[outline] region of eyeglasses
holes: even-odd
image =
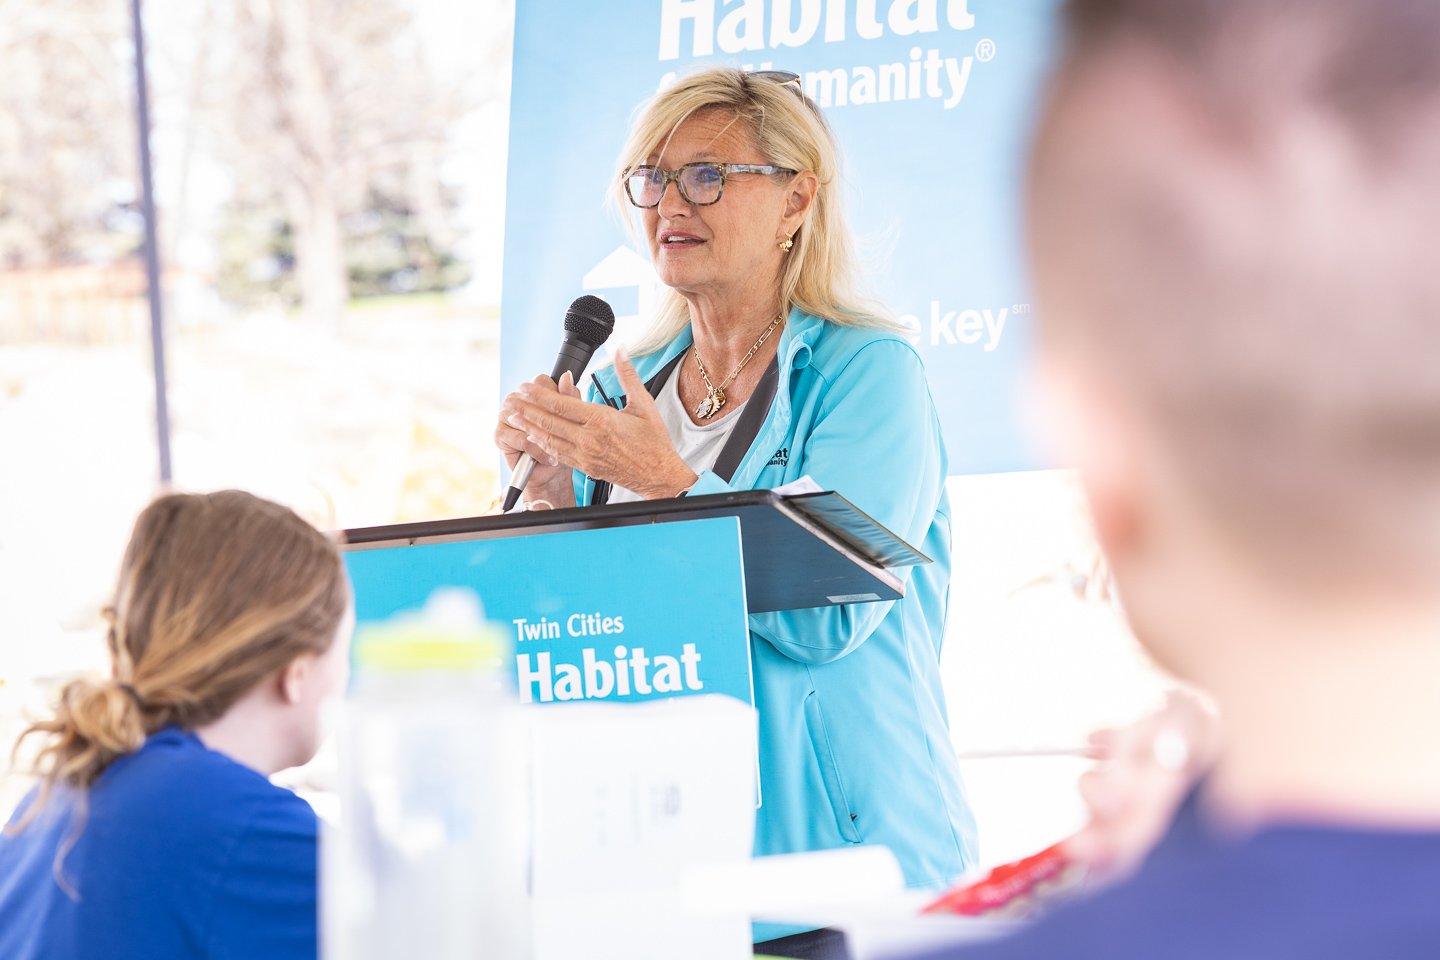
[[[750,71],[748,76],[772,81],[782,86],[793,85],[795,90],[803,96],[803,91],[800,75],[789,71],[773,70]]]
[[[642,165],[632,168],[625,177],[625,189],[630,202],[638,208],[649,209],[658,206],[668,185],[672,180],[676,183],[682,197],[688,203],[699,206],[714,204],[721,198],[726,179],[733,174],[793,175],[798,171],[769,164],[732,164],[701,161],[684,164],[671,172],[654,165]]]

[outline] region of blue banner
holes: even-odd
[[[999,472],[1040,466],[1019,422],[1019,384],[1031,341],[1030,304],[1022,251],[1020,200],[1028,138],[1053,43],[1059,0],[614,0],[586,5],[517,0],[502,308],[502,382],[506,391],[552,366],[565,307],[582,292],[596,293],[611,302],[619,318],[615,340],[629,342],[647,324],[658,287],[646,251],[632,249],[621,225],[602,207],[634,107],[679,74],[707,64],[794,71],[834,125],[846,160],[846,203],[870,290],[909,330],[924,357],[955,473]]]
[[[479,596],[487,620],[508,633],[514,642],[517,687],[521,702],[551,703],[578,700],[634,701],[706,693],[723,693],[754,705],[739,526],[736,517],[474,541],[428,543],[347,551],[344,559],[354,587],[357,632],[400,615],[419,613],[436,591],[465,587]]]

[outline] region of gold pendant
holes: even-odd
[[[701,401],[694,412],[697,418],[707,420],[716,415],[726,402],[725,394],[720,388],[711,387],[708,393]]]

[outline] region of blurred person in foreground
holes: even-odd
[[[204,495],[174,494],[158,498],[139,515],[122,564],[108,637],[113,671],[107,680],[76,679],[63,688],[54,718],[36,723],[23,736],[42,740],[36,767],[41,779],[0,837],[0,953],[6,960],[172,958],[314,960],[317,953],[317,819],[306,801],[268,781],[271,774],[307,762],[318,749],[321,707],[344,688],[352,617],[348,582],[335,544],[288,509],[237,490]]]
[[[749,619],[763,803],[757,812],[755,853],[764,855],[878,844],[893,850],[911,887],[941,889],[974,863],[974,827],[947,725],[938,667],[950,576],[950,511],[945,489],[947,462],[937,414],[919,357],[900,330],[854,294],[855,268],[840,204],[839,150],[830,126],[792,73],[711,68],[681,78],[644,104],[621,154],[613,187],[616,203],[631,210],[666,290],[652,328],[633,352],[597,374],[608,396],[627,398],[623,411],[582,399],[566,376],[559,385],[542,376],[508,397],[495,440],[513,465],[523,451],[538,460],[526,494],[558,507],[770,488],[808,477],[837,492],[935,560],[900,572],[907,584],[904,599],[751,615]],[[841,955],[838,934],[757,926],[761,952],[791,956]]]
[[[1440,3],[1407,0],[1071,0],[1068,41],[1035,147],[1030,189],[1031,237],[1041,321],[1041,373],[1058,429],[1082,475],[1125,611],[1138,636],[1162,665],[1213,694],[1223,721],[1212,767],[1179,806],[1167,831],[1130,879],[1054,911],[1011,938],[938,955],[978,958],[1428,958],[1440,956],[1440,413]]]

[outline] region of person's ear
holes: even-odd
[[[1091,455],[1078,465],[1098,543],[1113,569],[1127,566],[1128,559],[1137,553],[1144,541],[1145,513],[1139,482],[1140,469],[1138,463],[1127,455],[1127,449],[1107,426],[1102,425],[1092,441]]]
[[[296,657],[282,668],[278,676],[279,694],[282,702],[288,705],[298,703],[303,697],[303,691],[310,672],[314,668],[316,656],[306,653]]]
[[[804,225],[818,190],[818,178],[813,172],[803,171],[792,178],[787,193],[783,221],[783,228],[786,236],[792,236]]]
[[[1103,388],[1097,379],[1049,359],[1042,364],[1039,387],[1042,427],[1062,466],[1074,467],[1080,475],[1099,545],[1115,569],[1138,551],[1144,541],[1146,468],[1142,457],[1133,413],[1112,392]]]

